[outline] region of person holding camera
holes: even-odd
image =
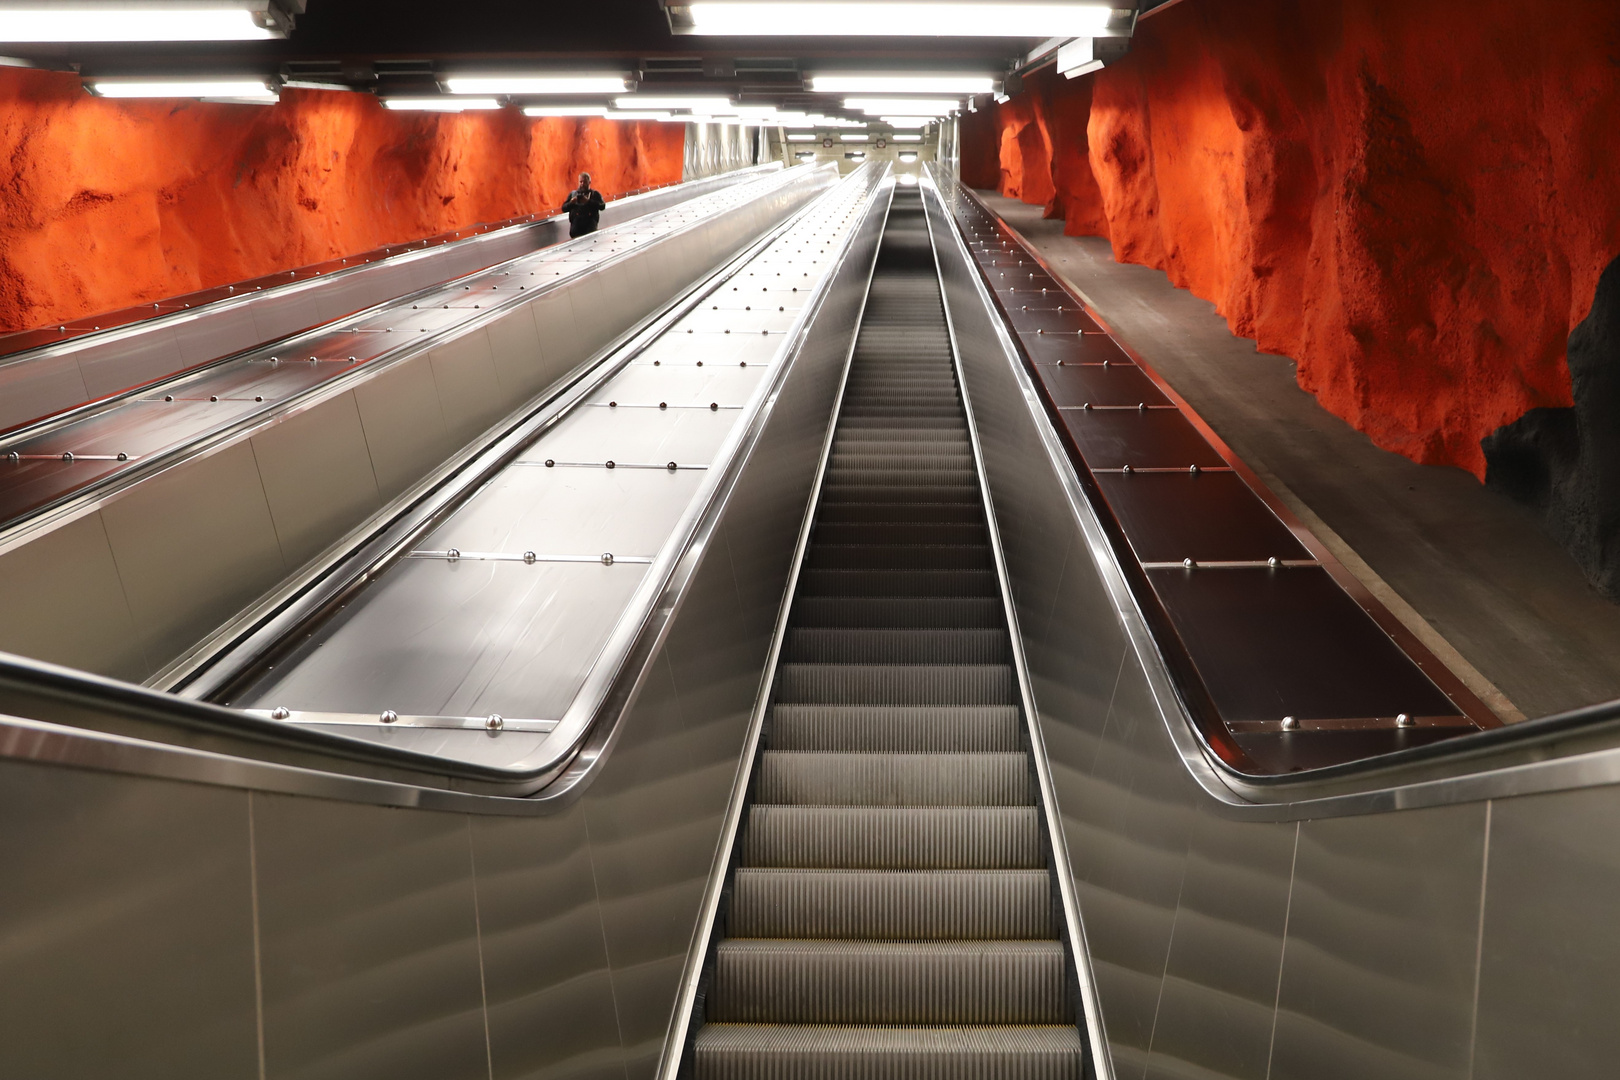
[[[591,188],[591,175],[583,172],[579,175],[579,186],[567,197],[561,209],[569,214],[571,239],[593,232],[598,228],[600,214],[605,208],[605,201],[601,193]]]

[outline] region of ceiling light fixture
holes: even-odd
[[[604,113],[606,118],[616,120],[646,120],[661,121],[678,120],[685,123],[691,118],[685,117],[675,117],[671,112],[665,111],[639,110],[611,110]]]
[[[1023,3],[921,0],[880,2],[855,0],[702,0],[693,3],[668,5],[671,27],[676,33],[743,36],[908,36],[1027,37],[1040,38],[1088,36],[1106,33],[1113,7],[1105,3]]]
[[[581,104],[582,105],[545,105],[529,106],[522,109],[524,115],[532,117],[599,117],[607,115],[608,110],[605,106]]]
[[[258,103],[273,103],[279,99],[266,80],[240,79],[94,79],[86,87],[95,95],[108,98],[190,98]]]
[[[902,163],[910,164],[915,163],[918,159],[918,154],[914,152],[903,152],[898,155],[898,160]]]
[[[728,97],[636,95],[616,96],[613,103],[616,107],[634,109],[675,110],[682,109],[695,111],[726,113],[734,110]]]
[[[112,42],[260,40],[287,36],[295,16],[304,12],[305,0],[120,0],[34,0],[30,2],[0,2],[0,42]]]
[[[870,137],[866,134],[847,133],[841,136],[841,141],[848,142],[864,142],[868,141]]]
[[[810,90],[820,93],[858,94],[958,94],[969,95],[994,92],[997,81],[987,76],[941,75],[893,76],[856,75],[823,75],[810,78]]]
[[[892,141],[897,142],[921,142],[924,137],[918,134],[897,134],[891,136]]]
[[[627,87],[629,81],[621,74],[583,74],[559,75],[512,74],[451,75],[444,79],[444,84],[450,93],[479,95],[606,94],[622,93]]]
[[[897,128],[921,129],[935,122],[935,118],[931,117],[901,116],[892,116],[886,115],[879,118],[885,123]]]
[[[397,111],[419,111],[456,113],[466,111],[479,111],[500,109],[500,103],[493,98],[447,97],[398,97],[384,99],[383,103],[386,108]]]
[[[787,142],[813,142],[818,141],[817,135],[811,133],[790,133],[786,135]]]
[[[851,97],[844,100],[844,107],[872,114],[915,116],[936,116],[949,113],[962,107],[960,100],[952,98],[889,98]]]

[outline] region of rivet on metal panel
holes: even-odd
[[[262,395],[255,395],[255,402],[261,402],[264,400]]]
[[[740,361],[739,367],[746,368],[748,363],[745,361]]]
[[[1405,713],[1397,714],[1396,720],[1397,726],[1404,727],[1414,726],[1414,721],[1412,717]]]
[[[167,402],[173,402],[174,400],[173,395],[165,395],[164,400]]]
[[[719,407],[717,402],[711,402],[709,407],[711,411],[717,411]]]
[[[460,557],[460,550],[453,548],[449,548],[446,553],[446,556],[449,561],[457,561]]]
[[[1128,464],[1122,466],[1121,472],[1128,474],[1133,472],[1133,468]]]
[[[555,459],[546,459],[544,463],[545,467],[550,468],[555,466]]]
[[[1195,476],[1200,473],[1200,467],[1196,464],[1189,466],[1189,473]]]
[[[20,462],[20,454],[15,451],[7,453],[7,460],[10,462],[15,464]]]
[[[674,460],[667,463],[666,467],[668,471],[673,472],[677,471],[679,465]]]
[[[1293,716],[1285,716],[1282,721],[1282,726],[1284,730],[1297,730],[1299,726],[1299,722],[1297,718]]]
[[[1267,566],[1273,569],[1280,568],[1282,565],[1281,560],[1274,556],[1267,558]]]
[[[1147,407],[1144,401],[1139,403],[1137,407],[1139,411],[1146,411]]]
[[[128,453],[121,452],[116,455],[116,460],[121,461],[128,461]]]
[[[610,408],[616,408],[617,404],[616,400],[610,400],[609,405]]]
[[[1092,404],[1088,401],[1082,404],[1082,409],[1088,411],[1092,409]]]
[[[383,724],[394,724],[398,719],[398,715],[395,711],[391,710],[385,710],[381,713],[379,718]]]
[[[531,564],[535,562],[537,557],[535,552],[531,550],[528,550],[523,553],[523,561],[528,564]]]
[[[504,720],[499,714],[491,714],[486,721],[486,728],[492,732],[499,732],[504,726]]]
[[[606,552],[601,555],[601,562],[605,565],[612,565],[614,560],[612,553]]]
[[[272,719],[281,720],[287,720],[291,715],[291,711],[285,707],[277,707],[272,709],[270,715]]]
[[[696,362],[696,366],[698,367],[702,367],[704,362],[700,360]]]
[[[668,407],[667,402],[660,402],[658,407],[662,410],[667,410]]]
[[[616,462],[610,459],[605,462],[605,467],[608,469],[614,469],[616,466]]]
[[[61,456],[61,460],[68,462],[72,462],[74,459],[74,455],[70,452],[64,452]]]
[[[269,357],[269,362],[274,363],[279,362],[279,358],[273,355]]]
[[[1102,367],[1106,368],[1110,366],[1110,361],[1106,358],[1102,360],[1101,365]]]
[[[218,402],[219,399],[217,395],[211,395],[209,400],[212,402]]]
[[[1189,557],[1184,559],[1182,564],[1185,569],[1194,569],[1196,566],[1196,561]]]

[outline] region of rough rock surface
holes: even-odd
[[[1572,0],[1547,17],[1529,18],[1518,0],[1315,0],[1196,0],[1143,21],[1127,59],[1072,83],[1089,85],[1089,94],[1037,78],[1009,103],[976,114],[964,135],[966,179],[983,184],[992,135],[1000,190],[1069,216],[1068,232],[1107,236],[1119,259],[1161,268],[1177,284],[1215,303],[1235,332],[1298,362],[1299,384],[1381,446],[1422,462],[1486,471],[1481,439],[1531,410],[1572,404],[1564,342],[1585,315],[1599,275],[1620,250],[1620,16],[1612,0]],[[1080,115],[1086,115],[1085,156],[1078,155]]]
[[[1574,402],[1572,408],[1536,408],[1484,439],[1488,485],[1540,509],[1550,532],[1577,560],[1594,586],[1611,599],[1620,600],[1620,258],[1611,263],[1600,279],[1589,315],[1572,332],[1567,343]]]
[[[677,125],[524,117],[515,110],[450,114],[389,112],[368,94],[289,90],[275,106],[97,99],[84,93],[76,76],[0,67],[0,332],[27,329],[450,231],[472,224],[556,209],[583,169],[607,195],[681,178],[684,129]]]

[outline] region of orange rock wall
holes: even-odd
[[[517,109],[459,114],[389,112],[371,94],[286,90],[278,105],[262,106],[173,101],[116,101],[89,97],[74,76],[0,67],[0,332],[27,329],[516,216],[556,210],[583,169],[606,195],[681,179],[685,127],[655,123],[523,117]]]
[[[964,135],[964,179],[983,184],[993,145],[1000,190],[1067,216],[1067,232],[1108,237],[1117,258],[1163,269],[1174,283],[1214,302],[1235,332],[1298,361],[1299,384],[1382,446],[1421,462],[1456,465],[1484,475],[1480,439],[1535,407],[1571,404],[1565,338],[1589,310],[1599,273],[1620,250],[1620,12],[1612,0],[1578,0],[1534,13],[1518,0],[1190,0],[1142,22],[1128,58],[1100,72],[1071,81],[1043,72],[1012,101],[974,116]]]

